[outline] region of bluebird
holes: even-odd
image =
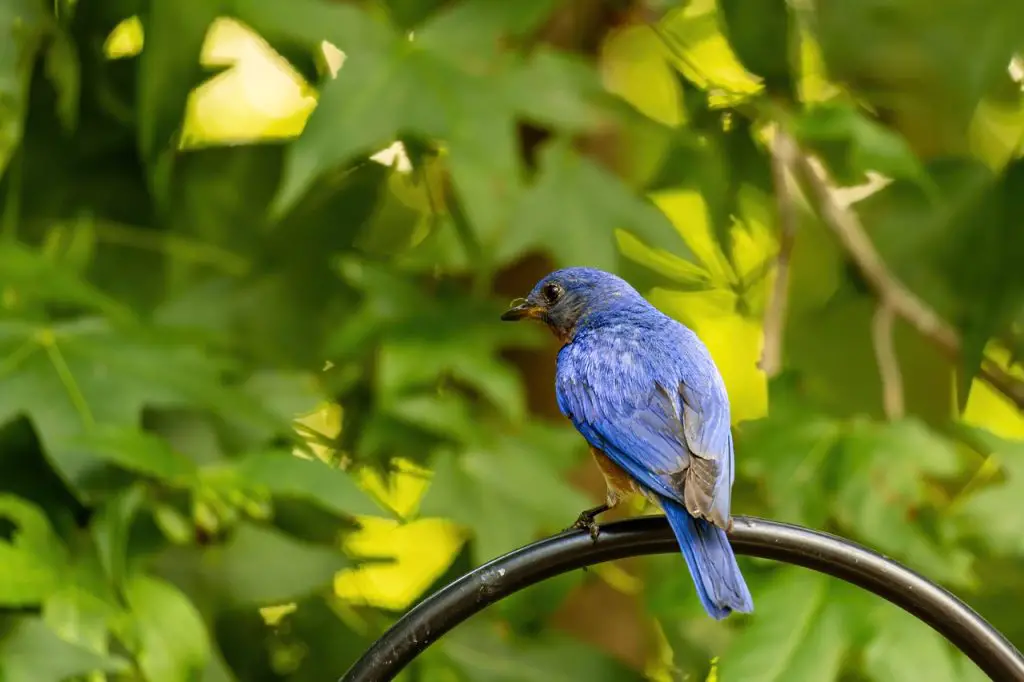
[[[730,513],[731,491],[735,473],[729,401],[723,380],[707,349],[693,331],[657,310],[623,279],[601,270],[577,267],[558,270],[541,279],[526,298],[503,314],[501,320],[539,319],[549,327],[562,345],[557,358],[556,395],[559,408],[586,440],[607,485],[606,503],[582,512],[573,527],[589,530],[595,540],[599,533],[595,518],[636,492],[661,506],[680,546],[704,609],[713,617],[720,620],[732,612],[752,613],[753,602],[726,535],[732,524]]]

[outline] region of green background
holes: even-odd
[[[0,678],[5,682],[136,680],[156,682],[336,679],[393,620],[425,593],[490,558],[563,528],[603,496],[601,477],[553,401],[555,342],[540,326],[501,324],[499,312],[555,266],[588,265],[616,271],[705,340],[724,374],[733,405],[738,465],[732,510],[836,532],[893,557],[956,592],[1019,646],[1024,645],[1024,422],[1016,405],[976,377],[983,354],[1014,377],[1024,329],[1023,5],[1002,0],[630,1],[484,0],[0,0]],[[702,612],[681,556],[624,560],[551,580],[502,602],[445,636],[403,675],[407,682],[478,680],[969,681],[985,677],[928,627],[886,603],[809,571],[740,558],[757,607],[753,615],[714,622]],[[828,170],[835,204],[859,216],[888,269],[957,331],[963,352],[948,354],[900,320],[893,332],[905,408],[887,413],[871,330],[879,294],[820,217],[805,179],[789,178],[781,200],[795,223],[780,368],[760,369],[764,322],[779,272],[780,223],[772,154],[781,129]],[[609,517],[648,512],[637,499]]]

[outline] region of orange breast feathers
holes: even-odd
[[[590,451],[605,480],[607,488],[607,503],[609,507],[613,507],[630,495],[640,490],[632,478],[627,473],[600,450],[591,447]]]

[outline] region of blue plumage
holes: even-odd
[[[724,531],[730,527],[730,507],[734,462],[728,397],[721,376],[705,346],[690,329],[661,313],[621,278],[596,269],[570,268],[553,272],[539,282],[524,302],[505,313],[503,319],[537,318],[543,320],[564,344],[558,355],[556,394],[560,408],[588,442],[609,486],[607,504],[583,513],[578,524],[593,526],[593,516],[615,505],[627,494],[637,490],[662,506],[677,538],[704,607],[711,616],[721,619],[733,611],[752,612],[753,603]]]

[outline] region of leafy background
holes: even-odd
[[[838,532],[890,555],[956,591],[1021,647],[1024,586],[1024,422],[1015,403],[977,376],[984,352],[1018,390],[1024,295],[1021,4],[996,0],[747,1],[367,0],[0,0],[0,671],[5,682],[64,680],[333,680],[404,610],[427,591],[489,558],[564,527],[602,494],[600,478],[552,400],[555,342],[540,328],[498,322],[502,306],[555,266],[590,265],[615,270],[704,338],[724,373],[733,402],[738,456],[734,510]],[[546,582],[487,611],[444,638],[404,674],[406,680],[934,680],[985,679],[931,630],[887,604],[807,571],[742,558],[757,613],[717,623],[703,615],[679,556],[617,562]],[[842,246],[807,177],[772,173],[783,138],[797,140],[796,159],[815,154],[834,181],[833,205],[860,218],[888,269],[953,327],[962,352],[944,352],[904,321],[895,323],[896,383],[880,374],[871,327],[879,291]],[[783,364],[760,368],[766,315]],[[770,312],[779,271],[789,283],[785,316]]]

